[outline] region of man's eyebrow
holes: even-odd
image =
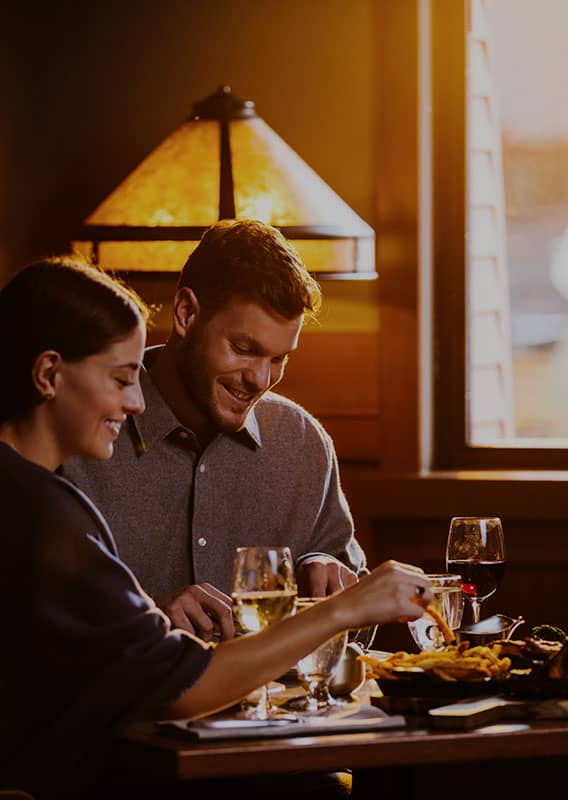
[[[261,355],[267,354],[266,350],[261,343],[253,337],[246,333],[237,333],[232,338],[232,342],[244,343],[253,351]],[[292,349],[281,354],[277,354],[272,357],[285,357],[297,349],[296,345]]]

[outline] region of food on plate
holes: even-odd
[[[530,636],[535,639],[550,642],[559,642],[564,643],[566,640],[566,633],[560,628],[556,626],[548,624],[543,624],[532,627]]]
[[[470,648],[466,641],[458,645],[450,645],[442,651],[424,651],[415,655],[401,651],[393,654],[384,659],[378,659],[367,654],[360,657],[365,663],[369,678],[395,680],[407,676],[409,672],[423,672],[430,673],[445,681],[480,681],[488,679],[502,679],[510,677],[511,658],[501,656],[501,651],[499,645],[478,646]]]
[[[499,645],[501,654],[510,657],[516,666],[527,666],[547,662],[554,657],[559,654],[563,646],[561,642],[555,642],[538,639],[531,637],[525,637],[524,639],[514,640],[496,640],[494,644]]]
[[[568,640],[561,645],[559,652],[552,657],[548,662],[546,666],[547,672],[547,676],[552,679],[564,679],[568,677]]]

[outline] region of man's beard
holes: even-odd
[[[201,354],[202,350],[199,336],[193,336],[189,339],[185,338],[176,354],[176,367],[179,379],[184,389],[187,400],[202,418],[211,435],[222,433],[233,433],[243,428],[248,412],[239,423],[231,422],[219,411],[213,390],[214,383],[210,380]]]

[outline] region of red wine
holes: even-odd
[[[499,561],[489,562],[465,560],[449,560],[447,566],[448,572],[462,575],[462,588],[465,594],[471,598],[483,600],[491,596],[496,590],[503,579],[505,568],[505,561]]]

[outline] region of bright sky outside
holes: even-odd
[[[490,5],[493,17],[494,45],[493,50],[498,83],[501,87],[500,110],[504,132],[523,138],[568,138],[568,0],[491,0]]]

